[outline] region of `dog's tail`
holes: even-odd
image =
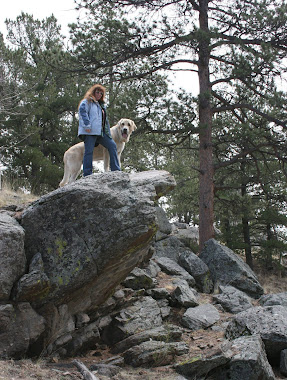
[[[64,166],[64,174],[63,178],[59,184],[59,187],[62,187],[68,183],[70,175],[69,171],[67,170],[66,155],[66,151],[63,158]]]

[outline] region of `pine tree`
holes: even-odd
[[[127,19],[131,20],[128,28],[113,29],[115,49],[113,53],[104,58],[104,51],[99,44],[94,44],[93,54],[86,55],[81,51],[81,62],[91,69],[96,67],[104,70],[116,65],[119,79],[132,78],[141,78],[159,70],[167,70],[176,69],[180,63],[188,64],[198,74],[199,88],[198,106],[199,166],[199,215],[200,243],[201,249],[205,241],[214,236],[214,210],[213,124],[215,115],[229,111],[236,115],[240,110],[249,110],[282,128],[286,128],[286,107],[279,101],[280,95],[276,92],[270,93],[269,89],[276,75],[284,70],[281,61],[286,51],[286,4],[282,1],[260,0],[252,2],[246,1],[231,1],[185,0],[163,1],[111,0],[107,2],[102,0],[83,0],[78,3],[94,15],[104,13],[108,7],[114,12],[126,10]],[[248,90],[259,97],[263,97],[271,102],[277,99],[277,112],[270,114],[268,109],[259,109],[247,99],[242,99],[239,103],[234,101],[233,94],[237,87],[241,87],[243,92]],[[134,13],[134,17],[131,16],[131,9]],[[112,24],[117,28],[116,23]]]

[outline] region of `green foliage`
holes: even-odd
[[[285,159],[285,136],[279,128],[269,123],[262,118],[249,112],[245,111],[239,114],[226,113],[217,117],[214,131],[216,136],[215,151],[216,168],[215,183],[216,196],[215,213],[218,226],[223,234],[222,238],[230,248],[240,251],[244,250],[246,254],[252,251],[254,255],[258,255],[271,265],[272,260],[279,261],[280,253],[286,250],[286,221],[285,217],[286,213],[286,176],[282,176]],[[267,106],[266,98],[259,99],[253,95],[253,105],[262,108]],[[244,96],[239,87],[237,98],[251,96],[251,92],[245,92]],[[267,105],[272,112],[272,103]],[[273,246],[272,251],[269,246]]]
[[[212,122],[212,146],[215,174],[213,179],[215,194],[214,210],[216,223],[222,233],[222,240],[235,250],[255,253],[273,261],[286,247],[286,139],[287,101],[285,91],[278,91],[275,80],[286,71],[283,65],[286,52],[286,3],[270,0],[217,2],[209,4],[208,16],[213,19],[212,28],[198,28],[198,9],[193,1],[156,1],[140,2],[136,0],[78,1],[78,5],[85,8],[86,16],[83,22],[79,20],[70,26],[70,39],[66,45],[53,15],[41,21],[23,13],[14,21],[8,21],[8,39],[6,43],[0,34],[1,154],[3,162],[9,166],[9,175],[28,181],[34,192],[43,193],[57,187],[63,172],[62,156],[68,147],[77,142],[77,105],[89,87],[96,82],[100,82],[107,87],[108,115],[112,126],[121,118],[131,118],[136,122],[137,128],[123,152],[123,170],[134,171],[153,169],[166,169],[174,175],[178,185],[167,199],[169,217],[197,225],[199,216],[198,192],[199,184],[199,126],[206,115],[198,112],[199,104],[211,102]],[[197,99],[184,91],[171,91],[168,76],[170,70],[183,67],[198,73],[202,64],[202,56],[208,63],[212,93],[209,86],[201,86]],[[190,90],[195,83],[189,82]]]
[[[195,169],[197,164],[197,152],[190,147],[183,149],[176,149],[172,151],[165,167],[170,173],[174,175],[177,185],[176,187],[168,197],[168,205],[167,214],[170,218],[174,218],[179,221],[189,224],[198,224],[198,217],[199,213],[198,206],[198,174]]]
[[[8,32],[8,44],[1,43],[1,49],[5,79],[4,96],[6,100],[3,104],[4,111],[1,115],[1,125],[4,132],[1,136],[1,155],[9,165],[10,175],[17,176],[28,179],[31,189],[36,193],[41,193],[57,188],[61,171],[63,152],[68,148],[71,142],[71,135],[75,139],[77,127],[75,120],[75,114],[78,98],[79,83],[75,82],[69,73],[65,73],[53,65],[54,60],[49,60],[52,55],[57,55],[57,65],[67,59],[62,38],[59,32],[60,28],[57,26],[56,19],[52,16],[43,21],[35,20],[31,16],[22,13],[16,20],[7,22]]]

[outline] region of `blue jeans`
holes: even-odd
[[[105,134],[103,136],[89,135],[85,135],[84,138],[85,150],[83,160],[83,173],[84,177],[92,174],[93,170],[93,152],[96,143],[99,144],[108,149],[110,157],[110,167],[111,171],[121,171],[120,167],[117,154],[117,148],[116,144],[113,139],[112,139]]]

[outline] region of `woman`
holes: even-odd
[[[94,147],[100,144],[108,149],[110,157],[110,167],[111,171],[121,170],[120,167],[117,154],[117,146],[111,136],[109,124],[104,104],[105,94],[106,93],[105,89],[102,85],[96,84],[87,91],[87,92],[79,105],[79,123],[78,134],[79,138],[83,140],[85,145],[85,150],[83,160],[83,173],[84,177],[92,174],[93,170],[93,153]]]

